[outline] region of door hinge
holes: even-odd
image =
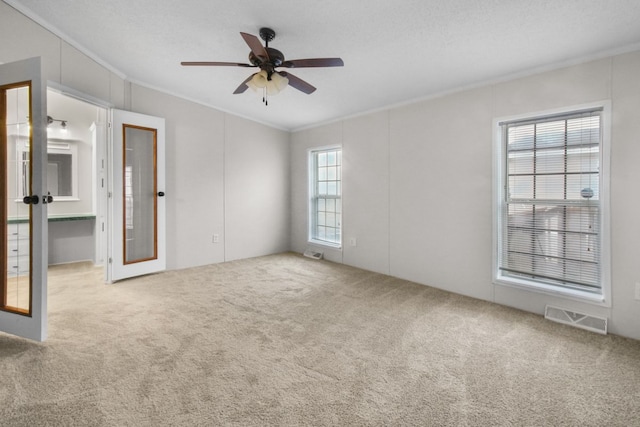
[[[108,263],[111,264],[113,263],[113,261],[111,257],[108,258]]]
[[[112,197],[112,193],[110,192],[108,192],[108,198],[111,198]]]

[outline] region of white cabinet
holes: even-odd
[[[8,251],[7,264],[7,269],[8,277],[15,277],[29,274],[30,268],[30,261],[29,252],[30,248],[29,229],[29,223],[24,222],[22,223],[12,223],[8,224],[8,238],[7,247]]]

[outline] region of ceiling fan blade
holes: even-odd
[[[254,55],[268,60],[269,58],[267,51],[258,38],[256,36],[246,33],[242,32],[240,33],[244,40],[250,48]]]
[[[344,61],[340,58],[312,58],[310,59],[305,59],[289,60],[282,63],[281,67],[294,68],[323,67],[333,67],[344,66]]]
[[[254,73],[244,80],[236,89],[233,93],[234,94],[240,94],[244,92],[248,89],[248,85],[246,83],[252,79],[255,74],[256,73]]]
[[[226,62],[211,62],[201,61],[198,61],[194,62],[181,62],[181,65],[186,66],[228,66],[249,67],[256,67],[253,65],[244,63]]]
[[[303,80],[287,72],[277,72],[284,77],[287,77],[289,81],[289,85],[305,93],[305,94],[309,94],[313,93],[316,89],[315,87]]]

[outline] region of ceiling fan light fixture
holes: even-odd
[[[288,86],[289,80],[287,77],[283,76],[276,72],[273,72],[270,77],[266,70],[262,70],[259,72],[254,74],[252,78],[245,84],[256,92],[262,91],[263,95],[263,99],[266,104],[266,96],[273,96],[278,94]]]
[[[289,82],[288,78],[282,76],[276,72],[271,75],[271,80],[268,80],[266,86],[268,95],[275,95],[286,88]]]
[[[252,78],[245,84],[254,90],[264,89],[267,86],[268,78],[267,72],[264,69],[259,72],[254,74]]]

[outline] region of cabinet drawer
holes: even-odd
[[[30,270],[30,258],[29,256],[30,252],[29,223],[15,223],[7,225],[7,273],[8,277],[15,277],[29,274]]]
[[[30,270],[29,265],[29,257],[8,256],[7,261],[7,272],[9,277],[13,277],[19,275],[23,275],[28,274]]]
[[[28,223],[19,223],[17,224],[8,224],[7,228],[8,234],[8,241],[17,240],[29,240],[29,232],[30,228]]]
[[[8,256],[28,256],[29,254],[30,244],[29,239],[21,239],[17,240],[9,240],[7,246],[8,252]]]

